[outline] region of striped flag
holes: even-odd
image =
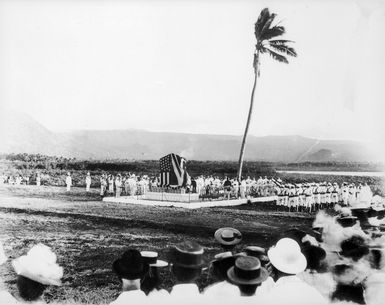
[[[187,173],[186,168],[186,160],[178,155],[172,153],[168,155],[161,158],[160,161],[160,178],[161,186],[181,186],[185,184],[186,180]]]

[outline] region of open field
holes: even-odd
[[[59,262],[65,269],[62,287],[51,287],[45,295],[46,300],[58,299],[56,300],[74,299],[79,301],[105,303],[111,301],[119,292],[119,282],[111,270],[111,264],[126,247],[133,247],[143,250],[157,250],[162,258],[167,259],[171,246],[185,239],[192,239],[205,246],[208,262],[220,249],[213,240],[214,231],[221,226],[234,226],[243,233],[244,239],[238,250],[249,244],[268,246],[285,230],[293,226],[308,227],[312,221],[312,216],[305,214],[276,212],[266,205],[249,209],[244,207],[238,208],[209,208],[194,210],[188,210],[177,208],[111,204],[101,203],[97,190],[92,190],[91,194],[86,194],[83,188],[75,188],[68,193],[62,187],[10,186],[2,185],[0,189],[0,237],[4,242],[6,251],[11,260],[24,253],[34,244],[42,242],[50,246],[57,253]],[[0,267],[0,275],[11,292],[15,292],[15,276],[9,260],[6,264]],[[172,287],[173,281],[168,270],[163,270],[161,274],[164,288]],[[201,287],[210,282],[209,274],[205,271],[199,283]]]

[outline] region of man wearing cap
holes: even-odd
[[[248,297],[254,296],[258,287],[268,278],[268,273],[266,269],[262,267],[260,261],[256,257],[246,256],[241,256],[236,259],[234,266],[229,269],[227,273],[229,279],[233,284],[237,285],[240,291],[241,296]]]
[[[196,279],[200,277],[204,263],[203,260],[203,256],[204,250],[202,246],[192,241],[185,241],[175,246],[173,250],[172,263],[172,272],[175,277],[177,284],[173,286],[169,296],[175,299],[187,300],[192,298],[194,299],[200,296],[198,287],[195,283]]]
[[[215,283],[207,287],[204,291],[204,296],[210,298],[230,298],[235,297],[240,295],[238,287],[228,282],[227,271],[234,265],[235,261],[238,256],[233,254],[229,251],[215,254],[215,259],[211,262],[210,266]]]
[[[12,265],[17,275],[17,285],[20,298],[24,301],[29,302],[43,302],[42,297],[44,291],[48,285],[60,286],[63,275],[63,268],[56,263],[56,256],[47,245],[39,244],[30,249],[27,254],[13,260]]]
[[[141,282],[146,274],[147,274],[149,269],[149,265],[145,262],[139,251],[135,249],[129,249],[123,253],[122,257],[114,261],[113,266],[113,270],[117,275],[122,282],[122,289],[123,291],[116,300],[109,304],[111,305],[128,304],[135,304],[139,302],[143,302],[146,298],[145,293],[141,289]]]
[[[216,240],[221,246],[225,251],[232,251],[237,244],[239,244],[242,239],[242,235],[240,231],[234,228],[226,227],[225,228],[221,228],[217,230],[214,234],[214,236]]]
[[[317,290],[303,281],[296,275],[302,272],[306,269],[307,263],[306,257],[302,253],[299,244],[294,240],[290,238],[282,238],[277,243],[277,244],[268,250],[268,256],[273,267],[274,271],[274,277],[276,282],[273,288],[266,294],[261,303],[274,304],[309,304],[310,299],[312,304],[327,304],[327,302]]]
[[[149,271],[144,278],[141,285],[141,289],[149,296],[156,298],[165,297],[170,295],[165,289],[160,289],[160,282],[158,270],[162,268],[168,267],[168,262],[158,259],[158,252],[154,251],[141,251],[142,258],[143,258],[145,263],[149,264]]]

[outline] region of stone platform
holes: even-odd
[[[144,199],[149,200],[158,201],[179,202],[188,203],[195,202],[199,201],[199,194],[189,193],[177,193],[157,192],[148,192],[144,195]]]
[[[272,202],[277,200],[277,196],[262,197],[246,199],[215,200],[209,201],[210,200],[200,201],[180,202],[170,201],[152,200],[148,199],[147,195],[133,196],[111,197],[107,197],[103,198],[103,202],[110,202],[126,204],[135,204],[151,206],[162,206],[184,208],[189,209],[193,209],[209,207],[234,206],[245,204],[249,201],[252,203],[258,204],[258,202]],[[187,194],[174,194],[168,193],[168,195],[189,195]],[[196,194],[189,194],[192,195],[198,195]]]

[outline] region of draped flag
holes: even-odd
[[[187,177],[189,177],[186,170],[186,159],[177,155],[172,153],[161,158],[160,161],[160,178],[161,186],[184,186],[186,183]]]

